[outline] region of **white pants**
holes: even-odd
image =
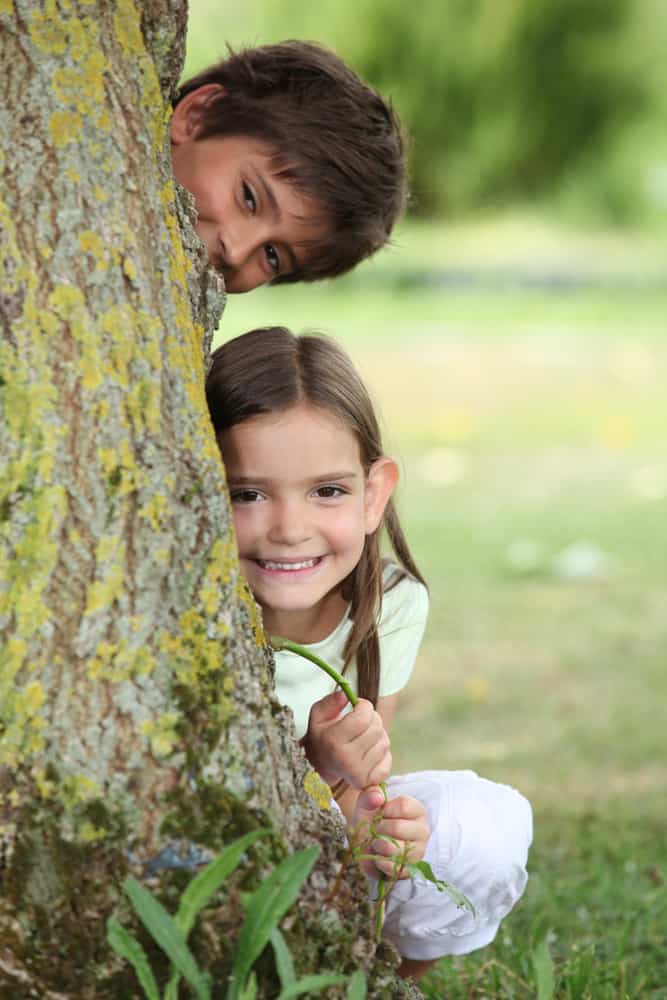
[[[532,835],[532,810],[526,799],[512,788],[481,778],[472,771],[426,771],[389,778],[388,798],[409,795],[420,800],[426,808],[431,831],[425,855],[436,876],[449,882],[469,899],[475,909],[475,914],[457,907],[448,894],[440,891],[431,883],[420,878],[399,880],[395,885],[387,901],[383,934],[405,958],[427,960],[447,955],[464,954],[489,944],[494,938],[501,922],[523,893],[527,881],[526,862]],[[376,881],[372,879],[374,898]]]

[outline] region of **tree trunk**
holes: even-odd
[[[147,0],[140,11],[131,0],[0,0],[1,67],[4,97],[0,111],[0,374],[2,475],[0,483],[0,798],[1,817],[0,998],[124,998],[141,995],[134,973],[106,944],[106,919],[115,913],[129,928],[133,919],[119,887],[128,871],[145,880],[171,912],[195,865],[247,830],[271,825],[276,835],[251,851],[240,875],[252,887],[288,852],[318,842],[321,858],[283,929],[299,972],[367,970],[370,996],[418,996],[394,977],[395,955],[387,946],[376,953],[364,880],[352,872],[334,901],[326,902],[340,855],[341,826],[307,789],[318,785],[293,737],[290,717],[272,698],[271,665],[258,613],[239,573],[223,471],[206,410],[203,388],[208,346],[224,304],[223,288],[193,231],[191,198],[173,187],[168,133],[169,99],[181,68],[186,15],[184,0]],[[242,915],[238,892],[229,883],[192,932],[193,949],[223,995]],[[273,963],[260,963],[259,996],[277,995]],[[143,940],[162,985],[167,978],[167,961],[144,935]]]

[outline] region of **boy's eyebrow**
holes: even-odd
[[[258,173],[258,179],[266,198],[273,213],[277,215],[279,220],[282,216],[281,209],[274,192],[264,175],[263,171],[259,170]]]

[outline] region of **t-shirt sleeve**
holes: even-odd
[[[384,594],[379,626],[380,658],[380,697],[391,695],[401,690],[411,675],[425,628],[428,614],[428,592],[422,584],[411,578],[406,577]]]

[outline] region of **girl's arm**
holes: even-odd
[[[378,826],[378,833],[401,842],[410,842],[410,860],[416,862],[423,858],[430,831],[425,809],[422,803],[412,797],[402,796],[385,803],[381,788],[371,788],[363,791],[347,786],[337,800],[349,826],[361,830],[370,823],[377,809],[382,809],[383,818]],[[398,848],[379,838],[368,847],[369,852],[378,855],[383,855],[388,859],[383,862],[368,863],[363,866],[367,873],[377,875],[378,869],[386,875],[392,875],[394,867],[391,858]],[[377,711],[388,733],[398,702],[399,692],[378,699]],[[399,878],[409,877],[404,869]]]
[[[391,695],[379,698],[377,705],[377,712],[380,717],[387,735],[398,703],[399,696],[399,692]],[[342,793],[337,797],[337,801],[347,821],[351,823],[357,804],[357,799],[360,793],[360,789],[348,785]]]
[[[342,780],[358,790],[385,782],[391,772],[391,757],[389,740],[382,717],[369,701],[359,698],[352,711],[344,711],[348,703],[346,695],[341,691],[336,691],[319,700],[311,708],[307,733],[302,742],[306,754],[311,764],[329,785],[333,786]]]

